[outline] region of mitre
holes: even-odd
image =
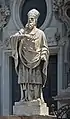
[[[28,17],[31,16],[35,17],[37,20],[40,14],[38,10],[34,9],[30,10],[28,13]]]

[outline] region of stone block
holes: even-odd
[[[14,107],[13,105],[13,114],[16,115],[23,115],[27,116],[36,115],[49,115],[49,109],[46,104],[47,103],[45,103],[40,100],[36,100],[34,101],[22,102],[21,104],[17,103],[19,104],[16,103]]]

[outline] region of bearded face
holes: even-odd
[[[35,25],[36,27],[36,21],[35,17],[31,16],[29,16],[28,19],[28,26],[31,31],[34,27]]]

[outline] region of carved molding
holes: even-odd
[[[13,20],[15,24],[17,29],[19,30],[20,28],[24,27],[20,19],[20,12],[18,12],[22,10],[19,10],[22,8],[20,7],[22,3],[23,5],[25,1],[26,0],[14,0],[13,5],[13,10],[12,8],[13,12],[12,10],[13,18]],[[52,1],[50,0],[45,0],[47,8],[47,14],[44,22],[40,28],[40,29],[45,30],[46,27],[48,27],[50,22],[51,22],[52,18]]]
[[[6,6],[0,6],[0,28],[2,28],[6,26],[9,20],[10,16],[10,11],[8,7]]]
[[[60,34],[58,30],[58,27],[55,34],[54,35],[55,40],[56,38],[57,44],[59,42],[60,38]]]
[[[61,21],[66,25],[68,33],[69,35],[70,29],[70,0],[53,0],[53,11],[55,15],[56,19],[60,20]]]

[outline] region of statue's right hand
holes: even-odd
[[[17,33],[15,34],[10,36],[10,38],[11,38],[15,37],[19,35],[19,33]]]
[[[15,37],[19,38],[23,38],[24,36],[24,34],[21,35],[17,33],[15,34],[10,36],[10,38],[15,38]]]

